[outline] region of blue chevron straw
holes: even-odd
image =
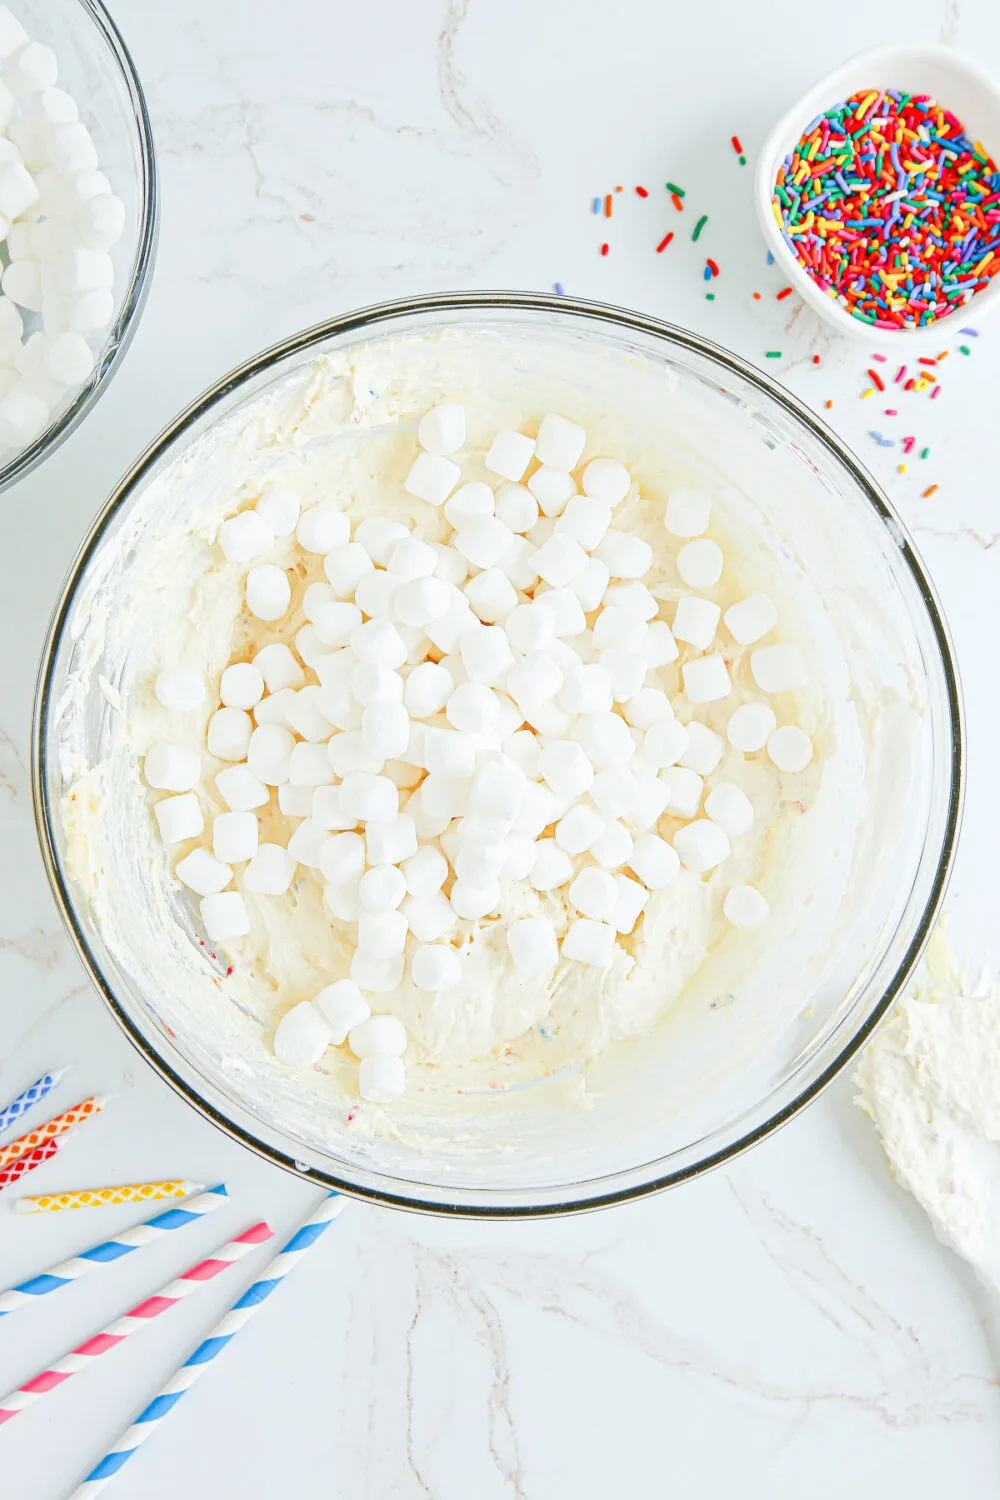
[[[41,1273],[0,1294],[0,1318],[42,1295],[57,1290],[103,1265],[113,1262],[156,1239],[162,1234],[182,1227],[219,1207],[228,1195],[224,1184],[186,1200],[181,1206],[160,1213],[137,1226]]]
[[[74,1492],[69,1500],[90,1500],[100,1492],[173,1409],[187,1390],[196,1382],[208,1364],[218,1357],[257,1308],[265,1302],[280,1284],[283,1278],[320,1237],[344,1208],[344,1199],[332,1192],[294,1234],[265,1269],[260,1279],[247,1290],[123,1434],[110,1452],[103,1458]]]
[[[0,1111],[0,1133],[4,1132],[23,1114],[48,1094],[69,1070],[68,1067],[52,1072],[48,1072],[32,1084]]]

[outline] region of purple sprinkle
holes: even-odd
[[[960,333],[974,337],[978,337],[979,335],[978,331],[972,328],[969,327],[960,329]]]

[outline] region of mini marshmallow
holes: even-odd
[[[464,406],[457,403],[440,403],[428,411],[419,421],[417,437],[419,443],[428,453],[439,456],[447,456],[462,448],[466,439],[466,418]]]
[[[450,897],[450,902],[456,914],[463,919],[473,921],[478,920],[488,915],[498,907],[500,902],[500,886],[496,881],[484,887],[474,887],[464,880],[456,879],[453,884]]]
[[[526,487],[516,484],[503,484],[496,493],[495,516],[514,533],[525,533],[538,521],[539,509],[537,500]]]
[[[289,491],[275,488],[264,492],[256,502],[255,510],[275,536],[287,537],[295,532],[299,520],[300,506],[297,497]]]
[[[620,716],[612,712],[583,715],[572,728],[572,737],[582,746],[595,768],[624,763],[631,758],[635,748],[630,728]]]
[[[312,1003],[321,1013],[330,1029],[332,1045],[343,1045],[351,1029],[359,1025],[371,1015],[371,1011],[358,985],[352,979],[341,979],[321,989],[312,999]]]
[[[152,746],[144,757],[143,768],[146,781],[154,789],[178,792],[190,791],[197,783],[201,775],[201,760],[198,753],[181,747],[161,744]]]
[[[114,297],[110,288],[96,288],[76,295],[69,301],[66,316],[69,328],[74,331],[85,333],[103,330],[111,322],[114,310]]]
[[[406,883],[407,892],[413,897],[422,897],[429,896],[440,890],[448,876],[448,862],[439,850],[428,844],[424,844],[408,857],[403,858],[401,866]],[[413,826],[413,821],[411,817],[408,822]]]
[[[318,749],[325,752],[330,767],[335,776],[342,778],[355,771],[377,774],[383,769],[384,757],[370,753],[360,730],[348,731],[333,735],[326,745],[318,745]]]
[[[453,861],[456,877],[466,885],[480,890],[489,888],[498,880],[506,862],[507,854],[506,844],[480,844],[470,841],[460,842]]]
[[[649,765],[659,768],[673,766],[679,761],[684,754],[689,742],[689,729],[672,717],[663,717],[655,721],[645,732],[642,743],[642,754]]]
[[[528,917],[512,922],[506,933],[506,942],[514,967],[521,975],[534,976],[550,972],[557,964],[559,955],[557,941],[552,923],[544,917]]]
[[[253,730],[246,751],[246,758],[250,769],[259,780],[270,786],[278,786],[288,779],[291,757],[295,742],[292,734],[279,724],[265,724]]]
[[[437,507],[443,506],[461,478],[461,468],[450,459],[424,451],[418,454],[403,484],[407,492]]]
[[[547,517],[555,517],[561,514],[568,501],[576,492],[576,486],[568,474],[544,465],[527,480],[527,487],[536,500],[543,515]]]
[[[672,765],[663,772],[661,779],[668,793],[666,810],[675,816],[683,818],[694,818],[700,805],[703,789],[703,778],[692,770]]]
[[[663,889],[675,880],[680,870],[680,862],[677,853],[671,845],[655,834],[647,833],[637,838],[629,862],[631,869],[650,890]]]
[[[537,840],[535,859],[529,878],[530,883],[535,890],[545,891],[557,888],[569,882],[573,875],[573,864],[567,853],[552,838]]]
[[[379,619],[372,619],[359,626],[350,637],[350,647],[359,661],[379,663],[394,669],[403,665],[406,660],[407,648],[398,631],[390,621]]]
[[[439,664],[428,661],[415,667],[406,680],[404,688],[404,703],[412,718],[428,718],[442,709],[453,694],[454,684],[450,672]]]
[[[285,644],[274,643],[262,648],[253,659],[253,665],[261,675],[268,692],[274,694],[284,689],[296,689],[304,684],[304,672],[291,651]]]
[[[813,746],[809,737],[799,728],[793,725],[786,725],[774,730],[767,739],[767,753],[772,762],[780,771],[793,774],[800,772],[810,763],[813,755]]]
[[[723,905],[723,912],[729,922],[735,927],[748,930],[757,930],[767,921],[769,914],[769,906],[765,898],[751,885],[741,885],[732,888],[726,895]]]
[[[537,736],[529,730],[519,730],[502,739],[501,748],[503,753],[520,766],[530,780],[535,780],[540,775],[539,766],[541,746]]]
[[[434,944],[418,948],[411,959],[411,975],[414,985],[425,992],[440,992],[452,989],[460,983],[462,976],[462,966],[460,957],[450,945]]]
[[[288,842],[288,852],[297,862],[311,869],[319,869],[320,853],[328,835],[325,830],[307,818],[295,830]]]
[[[387,572],[402,583],[410,582],[433,575],[437,562],[437,554],[432,546],[408,534],[393,545],[387,564]]]
[[[211,941],[223,941],[247,935],[250,930],[250,920],[242,896],[237,891],[223,891],[203,897],[199,904],[202,923],[207,936]]]
[[[380,515],[369,515],[356,526],[354,533],[354,541],[366,552],[373,563],[385,568],[398,542],[411,538],[411,534],[407,526],[402,523]]]
[[[424,894],[408,896],[402,904],[402,912],[406,916],[410,930],[419,942],[434,942],[454,929],[458,914],[440,889]]]
[[[457,730],[471,734],[477,734],[495,724],[499,713],[499,703],[496,693],[482,683],[474,681],[460,684],[450,696],[444,712],[449,723]]]
[[[666,808],[669,797],[669,791],[662,777],[644,770],[635,775],[635,792],[625,816],[633,830],[639,834],[655,827]]]
[[[600,653],[599,664],[607,674],[610,681],[613,698],[615,702],[624,702],[633,697],[643,686],[647,668],[645,655],[620,647],[606,649]]]
[[[503,818],[487,813],[472,811],[461,818],[457,826],[457,840],[460,847],[465,844],[498,844],[504,841],[510,832],[512,825],[511,820]]]
[[[677,762],[682,766],[695,771],[702,776],[710,775],[716,768],[724,752],[724,743],[721,737],[706,726],[697,721],[691,721],[686,727],[687,741],[684,749]]]
[[[585,494],[612,507],[620,503],[628,493],[631,483],[631,477],[623,465],[616,460],[604,458],[597,458],[588,463],[583,472],[581,484]]]
[[[212,831],[213,854],[220,862],[232,864],[242,863],[252,858],[258,847],[259,835],[257,820],[253,813],[248,811],[225,812],[214,819]]]
[[[357,946],[359,951],[379,957],[392,957],[401,955],[404,950],[409,929],[405,916],[398,910],[376,913],[363,910],[358,917]]]
[[[57,253],[49,259],[48,266],[55,284],[62,293],[71,295],[114,287],[114,267],[111,257],[105,252],[90,250],[78,245]],[[47,279],[48,271],[43,267],[43,276]]]
[[[216,774],[215,783],[219,793],[230,810],[238,812],[249,812],[268,803],[270,794],[268,789],[243,763],[226,767]]]
[[[521,835],[511,835],[506,841],[506,858],[500,873],[500,880],[519,881],[527,879],[533,869],[535,861],[535,842]]]
[[[15,162],[8,162],[0,165],[0,211],[9,221],[18,218],[34,205],[39,200],[39,191],[31,174],[22,164]],[[10,290],[7,295],[14,296],[14,301],[18,300]]]
[[[402,703],[404,694],[404,683],[398,672],[378,662],[367,661],[359,663],[353,670],[350,679],[350,690],[357,702],[365,706],[377,702]]]
[[[490,567],[469,580],[464,587],[464,592],[472,608],[482,621],[489,624],[494,624],[513,610],[519,600],[517,592],[504,572],[499,567]]]
[[[730,842],[724,831],[709,819],[699,819],[684,826],[675,833],[673,840],[674,846],[686,868],[698,874],[707,872],[728,858],[731,852]]]
[[[685,693],[691,703],[696,704],[717,701],[729,696],[733,688],[724,658],[718,653],[683,664],[681,670]]]
[[[27,44],[29,40],[28,34],[7,6],[0,6],[0,59],[6,59]]]
[[[409,741],[410,720],[405,707],[400,703],[381,701],[366,706],[363,711],[361,731],[365,749],[375,759],[386,759],[395,758],[405,752]]]
[[[42,357],[43,372],[62,385],[80,385],[87,379],[94,365],[94,355],[82,334],[66,331],[49,336]]]
[[[735,749],[744,753],[755,753],[763,749],[776,725],[776,717],[769,705],[758,701],[753,701],[742,705],[734,711],[727,723],[726,732],[729,742]]]
[[[632,836],[621,822],[615,818],[606,823],[604,828],[592,844],[589,852],[599,865],[607,869],[616,869],[628,862],[634,846]]]
[[[777,694],[801,689],[808,681],[808,672],[801,654],[794,645],[780,644],[758,649],[751,653],[751,672],[758,687],[764,692]]]
[[[470,790],[470,807],[474,810],[490,814],[513,822],[519,812],[526,788],[526,778],[518,765],[500,754],[493,753],[480,757]]]
[[[344,776],[341,786],[341,801],[344,811],[362,821],[389,821],[395,818],[399,811],[399,791],[388,777],[356,771]]]
[[[605,819],[597,809],[584,803],[579,803],[573,807],[555,825],[555,840],[560,847],[570,854],[578,854],[586,852],[604,829]]]
[[[194,792],[189,791],[180,795],[165,798],[156,803],[153,808],[161,839],[168,844],[178,843],[199,836],[204,828],[204,820],[200,805]]]
[[[607,565],[595,557],[590,557],[585,567],[571,582],[569,586],[579,599],[582,608],[587,612],[597,609],[605,597],[611,575]]]
[[[257,667],[247,662],[230,664],[223,672],[220,681],[220,697],[223,705],[241,709],[252,709],[264,695],[264,680],[262,674]]]
[[[11,261],[4,272],[0,281],[4,296],[19,307],[37,312],[42,310],[43,301],[39,267],[37,262],[32,259]],[[25,170],[8,165],[0,167],[0,192],[2,192],[6,173]]]
[[[473,521],[495,516],[495,496],[490,486],[482,482],[471,482],[463,485],[451,496],[444,508],[445,517],[454,530],[460,530],[462,526]]]
[[[540,463],[567,472],[575,468],[580,460],[586,440],[586,433],[584,428],[558,414],[549,413],[540,422],[534,453]]]
[[[510,642],[514,649],[524,653],[542,648],[554,638],[556,619],[555,612],[545,604],[543,595],[540,601],[517,605],[510,610],[503,623]]]
[[[708,528],[711,511],[711,500],[709,494],[693,489],[679,489],[668,498],[665,514],[665,526],[667,531],[675,536],[689,538],[701,536]]]
[[[611,960],[615,945],[615,928],[606,922],[580,918],[571,923],[563,939],[561,952],[563,957],[597,967],[605,967]]]
[[[231,867],[218,861],[206,849],[196,848],[176,865],[174,873],[186,886],[200,896],[207,896],[223,890],[231,881],[234,873]]]
[[[659,602],[639,579],[630,579],[610,584],[606,591],[604,602],[607,607],[613,607],[647,622],[657,615],[659,608]]]
[[[253,721],[245,711],[233,708],[221,708],[214,713],[208,722],[206,740],[209,753],[220,760],[240,761],[246,758],[253,731]]]
[[[297,690],[287,705],[286,713],[290,727],[304,739],[314,743],[325,742],[330,736],[330,722],[322,710],[321,704],[325,699],[324,690],[314,683]]]
[[[470,782],[428,775],[420,786],[420,807],[431,819],[440,819],[443,825],[439,831],[443,831],[452,818],[461,816],[469,807]],[[427,834],[422,836],[435,836]]]
[[[459,649],[462,661],[469,678],[472,682],[489,685],[500,680],[514,664],[514,658],[506,635],[501,626],[482,626],[462,634],[459,643]]]
[[[449,608],[443,616],[427,623],[425,629],[428,638],[437,649],[447,655],[457,652],[461,638],[467,633],[480,627],[481,623],[463,598],[462,603]]]
[[[668,696],[658,688],[644,687],[633,697],[624,704],[623,713],[626,720],[632,727],[647,731],[659,718],[672,718],[673,712]]]
[[[629,611],[613,604],[606,604],[595,620],[592,633],[593,646],[599,650],[611,649],[619,647],[636,650],[642,650],[649,627]]]
[[[541,652],[532,653],[512,668],[508,674],[505,685],[507,692],[528,720],[532,710],[551,703],[557,696],[563,685],[563,673],[551,656]]]
[[[318,866],[327,882],[334,886],[342,887],[359,882],[365,868],[365,843],[361,835],[351,832],[343,832],[324,838],[319,848]]]
[[[0,399],[0,445],[22,446],[41,431],[49,420],[50,410],[46,401],[26,390],[14,389]]]
[[[617,892],[617,900],[614,914],[610,920],[612,925],[619,934],[626,935],[631,934],[649,899],[650,893],[646,887],[623,873],[619,873],[615,877]]]
[[[599,808],[606,818],[631,817],[637,794],[637,781],[631,770],[622,763],[604,768],[597,772],[589,794],[591,799]]]
[[[344,600],[353,596],[362,577],[373,571],[374,564],[365,547],[357,540],[336,545],[327,552],[324,558],[324,571],[336,594]]]
[[[328,756],[326,743],[301,742],[296,744],[291,753],[288,766],[288,780],[292,785],[314,787],[332,784],[334,777],[334,773]]]
[[[588,552],[593,552],[602,541],[611,523],[612,513],[610,504],[587,495],[577,495],[570,498],[556,524],[554,534],[565,534],[571,536]]]
[[[359,1063],[358,1080],[358,1091],[362,1100],[375,1104],[388,1104],[405,1091],[405,1067],[400,1057],[378,1056],[364,1059]]]
[[[777,610],[769,596],[757,591],[726,610],[724,620],[727,628],[737,642],[742,645],[754,644],[772,629],[777,623]]]
[[[312,606],[310,616],[321,644],[331,648],[343,647],[362,623],[362,612],[356,604],[348,601],[335,600]],[[312,589],[321,589],[323,585],[313,585]]]
[[[350,536],[350,522],[347,516],[339,510],[320,507],[315,507],[302,512],[297,524],[295,533],[298,544],[304,551],[326,555],[337,547],[348,543]]]
[[[614,877],[603,870],[589,867],[580,872],[569,886],[568,894],[571,902],[584,916],[599,921],[611,921],[616,908],[618,893]]]
[[[477,568],[486,569],[503,565],[513,546],[514,533],[494,516],[483,516],[464,523],[455,533],[453,540],[455,548],[467,561]]]
[[[721,612],[720,607],[713,602],[695,595],[684,595],[678,603],[671,632],[676,639],[694,646],[697,650],[705,650],[711,643],[715,635]]]
[[[555,533],[539,547],[534,559],[534,564],[539,576],[556,589],[562,588],[580,575],[587,564],[588,556],[579,543],[571,536]]]
[[[581,665],[569,671],[558,697],[559,706],[566,712],[575,715],[610,711],[613,703],[612,679],[607,667],[601,663],[590,663]]]
[[[398,989],[403,975],[404,963],[403,956],[380,957],[355,951],[351,961],[350,976],[363,990],[376,994],[390,994]],[[360,1064],[364,1068],[371,1062],[389,1062],[391,1059],[370,1059]]]
[[[485,467],[489,472],[498,474],[503,478],[512,482],[520,481],[535,451],[535,441],[523,434],[509,429],[501,429],[496,435],[484,460]]]
[[[314,816],[315,793],[319,788],[300,786],[292,786],[290,782],[284,782],[277,789],[277,798],[279,810],[287,818],[308,818]],[[340,821],[331,822],[322,821],[322,826],[331,828],[341,826]],[[335,792],[335,788],[327,786],[326,791]]]
[[[246,577],[246,606],[257,618],[267,621],[276,620],[284,615],[290,603],[291,593],[289,580],[284,570],[273,564],[265,564],[252,568]]]
[[[555,620],[554,633],[557,638],[580,635],[586,628],[586,618],[579,600],[569,587],[549,589],[537,596],[536,602],[542,604],[554,614]]]
[[[340,786],[321,786],[315,789],[295,788],[286,783],[278,788],[279,807],[286,815],[311,817],[321,828],[331,831],[345,831],[355,828],[357,820],[343,810]],[[292,809],[300,804],[305,807],[304,813],[298,814]],[[307,794],[311,794],[311,803],[307,799]]]
[[[399,1057],[406,1050],[407,1034],[405,1026],[397,1017],[387,1014],[369,1016],[352,1027],[347,1038],[348,1045],[352,1053],[359,1059],[379,1057]]]
[[[273,1043],[274,1053],[278,1060],[291,1067],[300,1068],[312,1067],[319,1061],[331,1041],[331,1030],[322,1014],[308,1001],[302,1001],[295,1005],[283,1015],[276,1028]]]
[[[640,579],[652,566],[652,547],[641,538],[632,534],[612,528],[607,532],[596,550],[596,555],[608,568],[612,577],[620,579]]]
[[[730,837],[736,837],[749,830],[754,820],[753,805],[741,788],[730,782],[720,782],[705,798],[705,811],[709,818]]]
[[[78,120],[58,125],[50,130],[48,145],[48,164],[60,173],[69,175],[96,170],[98,162],[97,150],[88,130],[82,122]]]
[[[545,745],[537,759],[539,772],[557,798],[575,798],[583,795],[589,790],[594,778],[593,765],[582,747],[574,741],[557,740]]]
[[[406,893],[405,880],[401,871],[393,865],[378,865],[367,870],[359,882],[359,892],[363,908],[374,913],[384,913],[398,908]]]
[[[476,761],[476,747],[470,736],[453,729],[429,727],[424,738],[424,757],[426,769],[433,775],[456,780],[469,780],[474,776]]]
[[[403,584],[396,589],[393,602],[393,610],[398,620],[407,626],[421,628],[445,616],[453,602],[453,587],[434,577],[422,577]]]
[[[279,896],[286,893],[295,876],[296,862],[286,849],[274,843],[261,843],[243,873],[243,889],[259,894]]]
[[[394,612],[394,599],[398,590],[398,582],[381,569],[365,574],[360,578],[354,592],[354,602],[365,615],[371,617],[390,618]]]
[[[689,588],[700,589],[711,587],[718,582],[722,574],[724,563],[723,553],[714,541],[704,538],[692,541],[681,547],[677,555],[677,566],[682,580]]]

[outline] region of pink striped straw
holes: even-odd
[[[85,1368],[91,1359],[104,1353],[172,1307],[248,1253],[254,1246],[272,1237],[274,1231],[263,1220],[248,1229],[182,1275],[120,1318],[106,1329],[87,1340],[62,1359],[37,1374],[5,1398],[0,1399],[0,1424],[5,1423],[38,1398],[59,1386],[72,1375]]]

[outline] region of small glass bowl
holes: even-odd
[[[32,40],[47,44],[55,52],[59,66],[59,85],[74,97],[97,148],[100,167],[127,208],[125,232],[110,252],[115,270],[113,318],[86,383],[67,392],[44,431],[0,466],[0,490],[7,489],[36,467],[70,435],[99,399],[119,365],[137,327],[150,285],[158,234],[158,182],[151,125],[141,84],[124,40],[101,0],[22,0],[13,9]],[[26,328],[30,328],[36,315],[26,313]]]
[[[904,529],[871,478],[834,434],[795,398],[746,362],[693,334],[622,309],[530,294],[475,292],[413,299],[351,313],[287,339],[221,379],[161,434],[117,487],[78,554],[50,627],[35,703],[33,797],[44,860],[61,915],[100,994],[138,1049],[183,1096],[234,1138],[305,1179],[395,1206],[466,1216],[527,1217],[605,1206],[681,1182],[732,1158],[790,1118],[847,1065],[893,1003],[921,954],[943,899],[959,826],[963,783],[963,720],[952,649],[934,592]],[[149,671],[170,618],[145,608],[149,592],[161,589],[179,537],[205,535],[205,504],[226,506],[235,490],[227,457],[258,404],[294,414],[306,398],[320,415],[328,360],[336,362],[329,399],[358,412],[386,367],[420,372],[399,420],[410,423],[426,389],[489,391],[491,410],[517,423],[551,410],[608,417],[642,441],[642,482],[652,493],[669,472],[712,486],[720,526],[728,515],[749,547],[763,546],[796,595],[831,725],[820,796],[809,813],[808,860],[773,861],[771,937],[758,949],[725,936],[724,967],[699,987],[697,976],[651,1033],[613,1044],[583,1066],[559,1068],[554,1050],[541,1073],[519,1079],[468,1092],[462,1078],[426,1072],[392,1108],[390,1131],[352,1130],[351,1086],[320,1070],[284,1070],[269,1047],[271,993],[228,1003],[219,995],[228,960],[204,953],[195,902],[149,870],[165,866],[122,715],[149,693]],[[311,437],[295,426],[297,450],[326,452],[332,436],[321,420]],[[248,484],[275,445],[262,437],[253,452]],[[362,418],[333,440],[365,443]],[[182,587],[169,605],[183,619],[188,596]],[[77,809],[92,809],[82,844]]]

